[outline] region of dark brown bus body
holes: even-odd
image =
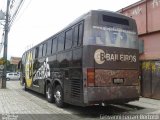
[[[107,103],[107,104],[114,103],[123,103],[140,99],[139,98],[139,83],[138,79],[139,73],[139,62],[138,57],[139,53],[137,47],[132,47],[136,44],[134,40],[126,42],[128,39],[133,39],[132,36],[137,36],[137,30],[135,22],[133,19],[126,17],[120,14],[106,11],[91,11],[74,22],[60,32],[41,43],[24,53],[22,60],[22,71],[24,76],[22,80],[23,83],[27,84],[25,87],[34,91],[45,94],[47,85],[51,84],[53,92],[58,84],[61,86],[63,91],[63,102],[79,106],[88,106],[96,104]],[[111,38],[110,42],[107,41]],[[134,31],[133,33],[130,31]]]

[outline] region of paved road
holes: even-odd
[[[116,105],[109,105],[105,107],[95,106],[82,108],[84,107],[78,107],[70,105],[69,105],[65,108],[62,109],[55,106],[55,104],[48,103],[43,95],[35,93],[36,92],[30,91],[24,91],[21,86],[20,87],[19,81],[7,81],[7,89],[0,89],[0,119],[7,120],[3,118],[7,118],[9,117],[18,119],[28,120],[32,119],[34,120],[38,119],[43,120],[57,120],[86,119],[92,119],[90,120],[99,119],[107,119],[108,115],[109,117],[117,115],[123,115],[130,114],[128,115],[141,114],[160,114],[160,102],[159,100],[155,100],[143,98],[140,99],[140,101],[132,102],[128,103],[130,104]],[[155,116],[158,117],[159,119],[159,116]]]

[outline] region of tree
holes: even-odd
[[[5,66],[7,67],[7,71],[14,71],[14,70],[16,67],[16,65],[10,64],[10,61],[8,60],[6,61],[2,58],[0,58],[0,65],[8,64]]]

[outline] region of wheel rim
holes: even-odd
[[[61,100],[61,92],[57,90],[55,93],[54,97],[55,97],[56,102],[58,102],[58,104]]]
[[[48,88],[46,94],[47,94],[47,98],[50,99],[51,97],[51,90],[52,89]]]

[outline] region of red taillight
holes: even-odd
[[[88,68],[87,71],[87,86],[91,86],[89,87],[94,86],[95,82],[95,73],[93,68]]]

